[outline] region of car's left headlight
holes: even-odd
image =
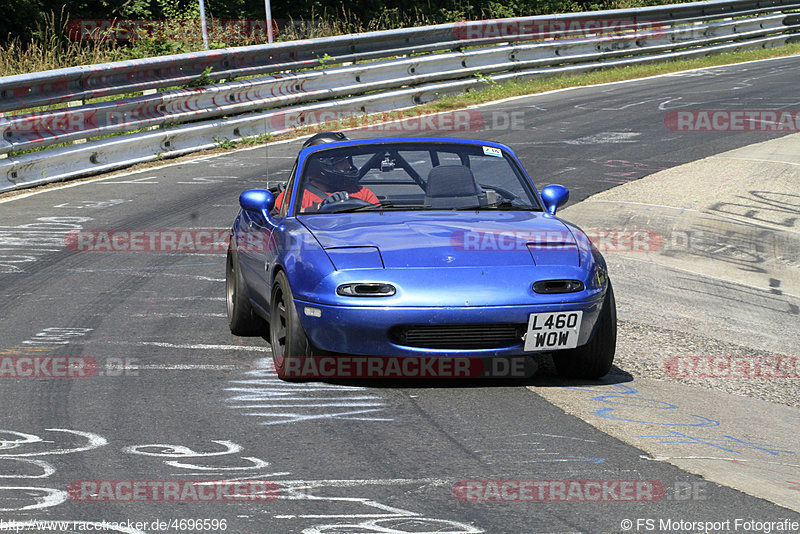
[[[396,293],[396,289],[393,285],[385,283],[359,282],[361,283],[351,283],[340,285],[337,289],[337,294],[343,296],[368,297],[383,297],[392,296]]]
[[[538,281],[533,284],[533,291],[540,294],[558,294],[584,291],[584,284],[578,280],[560,279],[558,280],[544,280]]]

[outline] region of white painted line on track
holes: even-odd
[[[148,371],[153,370],[176,371],[190,370],[193,371],[208,371],[206,370],[216,371],[220,370],[225,371],[247,369],[251,368],[249,365],[243,364],[238,365],[234,364],[225,365],[203,364],[141,364],[132,365],[126,366],[124,370],[138,371],[143,370]]]
[[[356,396],[321,397],[293,397],[291,392],[282,392],[282,395],[275,395],[277,398],[290,396],[290,400],[295,401],[318,401],[322,398],[327,401],[361,400],[382,400],[381,397],[372,395]],[[243,405],[231,405],[232,408],[247,409],[255,409],[269,406],[266,404],[245,404]]]
[[[115,341],[109,343],[126,345],[149,346],[154,346],[166,348],[183,349],[212,350],[231,350],[244,351],[271,352],[270,347],[258,346],[230,345],[202,344],[176,344],[164,342],[151,342],[143,341],[135,342]]]
[[[132,317],[153,318],[153,319],[160,318],[183,318],[196,319],[199,317],[227,318],[227,313],[207,313],[203,312],[195,313],[160,313],[148,312],[146,313],[137,313],[129,315]]]
[[[383,485],[406,484],[432,484],[446,486],[452,484],[456,479],[451,480],[438,478],[430,478],[410,479],[398,478],[396,479],[337,479],[327,480],[323,479],[315,480],[282,480],[274,481],[276,484],[293,486],[298,485],[341,487],[356,487],[366,485]]]
[[[280,404],[264,405],[261,407],[267,409],[280,408],[316,408],[339,407],[381,407],[386,405],[382,402],[331,402],[322,402],[324,403],[306,404]],[[250,416],[272,416],[273,414],[269,413],[255,412],[244,413]]]

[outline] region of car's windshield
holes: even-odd
[[[474,209],[517,210],[541,210],[537,198],[513,157],[493,146],[449,143],[379,143],[381,144],[358,145],[318,151],[307,158],[298,187],[298,199],[294,213],[326,213],[350,211],[392,210],[469,210]]]

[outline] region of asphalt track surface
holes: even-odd
[[[224,316],[224,255],[178,253],[96,253],[67,250],[63,237],[71,230],[130,230],[227,229],[235,214],[240,191],[285,179],[301,142],[296,141],[49,191],[0,204],[0,325],[0,356],[90,356],[102,366],[91,378],[0,378],[0,399],[3,409],[0,439],[0,521],[27,521],[28,531],[48,531],[30,524],[35,520],[130,522],[126,528],[96,527],[103,532],[190,532],[189,527],[152,528],[155,520],[224,518],[228,532],[663,532],[657,519],[700,521],[743,519],[800,521],[796,513],[644,457],[642,452],[563,412],[524,386],[562,386],[549,375],[520,381],[322,383],[287,384],[278,380],[269,368],[270,352],[264,338],[231,336]],[[776,133],[686,133],[670,131],[663,122],[667,110],[678,109],[796,109],[800,58],[788,58],[529,97],[480,108],[484,127],[475,131],[423,133],[491,139],[513,146],[539,186],[555,182],[571,188],[573,202],[616,185],[686,162],[781,135]],[[656,502],[463,502],[454,496],[453,487],[466,480],[610,481],[639,480],[660,482],[668,494]],[[81,481],[216,481],[234,479],[267,480],[280,487],[277,499],[246,502],[84,502],[63,493]],[[522,111],[524,129],[492,129],[485,117],[500,120]],[[86,532],[86,525],[73,525],[58,532]],[[381,134],[362,130],[351,137],[373,137]],[[636,520],[655,518],[654,529]]]

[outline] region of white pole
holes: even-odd
[[[265,0],[265,4],[266,18],[267,27],[268,43],[273,43],[273,28],[271,10],[271,4],[270,0]]]
[[[208,36],[207,31],[206,16],[205,11],[204,0],[199,0],[199,4],[201,23],[202,34],[204,46],[205,50],[209,50]]]

